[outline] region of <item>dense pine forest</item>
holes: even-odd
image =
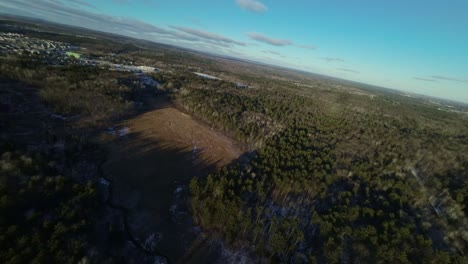
[[[1,130],[0,139],[0,232],[0,262],[6,263],[114,263],[135,259],[145,261],[144,252],[131,253],[123,258],[120,252],[129,238],[118,222],[114,223],[112,219],[121,217],[119,213],[106,208],[106,191],[100,181],[101,174],[99,167],[105,157],[96,140],[95,133],[123,115],[131,115],[137,108],[130,100],[147,95],[147,90],[137,88],[129,74],[121,74],[93,67],[73,66],[55,67],[40,63],[35,58],[2,58],[0,68],[0,106],[2,110],[0,117]]]
[[[468,149],[466,116],[446,113],[413,100],[397,96],[375,97],[314,89],[300,89],[290,85],[284,88],[258,89],[239,88],[220,81],[196,81],[179,84],[174,95],[175,102],[182,108],[234,137],[249,151],[256,148],[256,157],[247,163],[233,165],[207,177],[194,178],[190,185],[192,210],[197,223],[223,238],[236,248],[249,244],[257,253],[274,262],[363,263],[437,263],[464,262],[467,248],[466,216]],[[172,88],[175,81],[160,79]]]

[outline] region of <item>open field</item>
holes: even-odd
[[[191,219],[181,198],[187,194],[185,187],[191,177],[202,175],[214,169],[224,166],[240,156],[241,152],[229,138],[199,123],[189,116],[176,109],[166,102],[164,97],[155,101],[157,108],[134,118],[123,122],[119,125],[120,129],[128,128],[128,135],[111,140],[107,143],[110,150],[108,160],[103,166],[105,174],[113,182],[116,196],[112,197],[114,203],[124,206],[130,210],[129,221],[134,235],[142,241],[147,240],[147,234],[155,235],[155,244],[173,260],[178,260],[196,237]]]
[[[79,59],[81,55],[79,53],[68,51],[67,53],[66,51],[66,55],[70,57],[72,57],[78,59]]]

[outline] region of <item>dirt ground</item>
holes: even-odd
[[[126,142],[131,144],[143,141],[155,143],[159,146],[163,146],[180,150],[186,152],[191,152],[196,155],[200,159],[211,164],[221,167],[229,163],[234,159],[240,156],[241,152],[234,144],[231,140],[222,134],[194,120],[193,118],[169,105],[163,107],[146,113],[122,124],[123,127],[128,127],[131,134],[138,134],[138,138],[135,138],[136,142]]]
[[[130,213],[129,222],[133,235],[149,248],[157,247],[158,251],[163,252],[174,262],[183,258],[185,254],[190,254],[187,249],[192,248],[196,242],[198,233],[187,210],[186,204],[188,192],[188,183],[192,177],[200,176],[225,165],[239,157],[242,153],[229,138],[198,122],[188,115],[176,109],[163,97],[154,102],[157,108],[130,119],[107,131],[103,138],[110,151],[109,157],[103,168],[106,177],[112,180],[114,187],[114,193],[113,202],[128,209]]]

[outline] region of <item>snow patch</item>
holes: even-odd
[[[100,177],[99,179],[99,183],[103,185],[108,186],[110,185],[110,182],[105,179],[106,178]]]
[[[214,76],[212,76],[207,74],[196,72],[192,72],[197,75],[198,75],[198,76],[206,79],[217,80],[221,80],[221,79]]]
[[[122,137],[127,135],[128,133],[129,135],[130,129],[128,127],[124,127],[119,129],[115,127],[110,127],[106,129],[107,133],[111,135],[116,136]]]
[[[243,250],[231,250],[227,248],[222,243],[221,248],[221,253],[222,257],[218,262],[218,263],[229,264],[243,264],[252,263],[255,261],[249,257],[247,252]]]
[[[122,137],[128,134],[130,130],[129,129],[128,127],[124,127],[124,128],[118,130],[118,134],[121,138]]]
[[[56,114],[52,114],[51,117],[55,119],[60,119],[58,120],[66,121],[67,119],[67,118],[61,115]]]
[[[151,251],[153,251],[157,249],[157,245],[158,245],[162,238],[162,235],[159,233],[151,233],[146,239],[143,246],[146,250]]]

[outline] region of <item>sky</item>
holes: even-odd
[[[287,0],[74,0],[0,0],[0,13],[40,18],[55,22],[83,27],[224,55],[257,61],[409,92],[444,98],[468,103],[468,0],[462,0]]]

